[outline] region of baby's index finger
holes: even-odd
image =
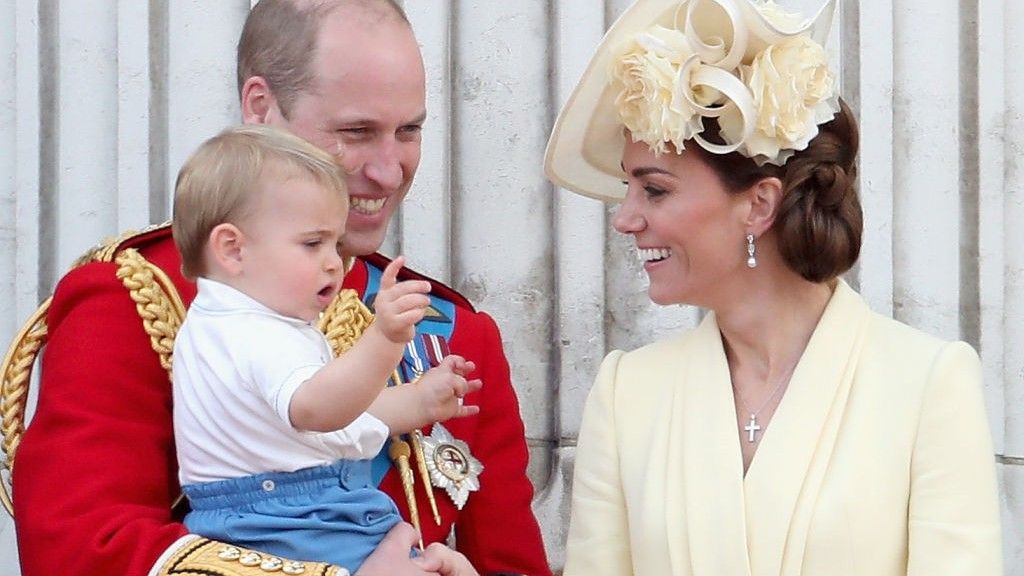
[[[387,265],[382,274],[380,282],[381,289],[385,289],[390,288],[396,284],[398,275],[405,262],[404,256],[398,256]]]

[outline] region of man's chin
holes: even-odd
[[[344,252],[349,255],[356,256],[365,256],[377,252],[383,243],[384,239],[384,231],[362,234],[358,234],[350,231],[346,236],[344,243]]]

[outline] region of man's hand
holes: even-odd
[[[442,544],[436,542],[429,545],[421,557],[417,557],[414,561],[426,570],[432,570],[443,576],[479,576],[478,572],[472,566],[466,557]]]
[[[461,576],[465,574],[476,574],[472,572],[466,573],[452,572],[442,573],[430,566],[445,567],[445,562],[433,561],[428,562],[410,557],[411,551],[418,541],[418,536],[414,528],[409,523],[400,523],[390,530],[386,536],[360,567],[354,576]],[[446,560],[449,565],[455,560]]]
[[[404,265],[404,257],[399,256],[384,269],[381,277],[379,291],[374,300],[375,325],[390,342],[403,344],[412,340],[415,335],[415,326],[424,316],[431,299],[425,294],[430,292],[431,287],[429,282],[420,280],[397,281],[398,273]]]

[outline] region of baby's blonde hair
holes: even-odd
[[[178,174],[175,189],[172,225],[173,238],[181,255],[183,276],[192,279],[207,272],[203,256],[204,249],[213,228],[224,223],[237,224],[249,214],[256,198],[270,176],[307,178],[347,199],[347,190],[342,169],[331,155],[302,139],[287,132],[265,125],[243,125],[227,129],[202,144],[185,163]]]

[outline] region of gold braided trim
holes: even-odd
[[[2,447],[5,457],[4,467],[12,474],[17,449],[20,443],[25,427],[24,417],[28,399],[32,371],[37,354],[46,341],[47,331],[45,315],[53,298],[47,298],[25,324],[12,343],[6,354],[2,364],[2,384],[0,384],[0,430],[3,438]],[[0,502],[13,518],[13,503],[5,480],[0,477]]]
[[[173,554],[171,558],[160,567],[158,576],[265,576],[270,573],[309,576],[349,576],[348,570],[323,563],[293,561],[257,552],[240,547],[202,538],[199,538],[188,543]]]
[[[332,347],[335,356],[339,356],[351,348],[356,341],[375,319],[372,313],[361,300],[357,292],[351,289],[342,289],[331,304],[324,312],[319,320],[318,327],[325,335]]]
[[[152,348],[159,356],[161,365],[170,375],[174,340],[176,333],[184,318],[185,308],[177,291],[172,282],[164,272],[144,258],[137,250],[129,248],[122,251],[114,258],[118,267],[116,275],[130,292],[131,299],[135,302],[137,311],[142,319],[145,332],[149,335]]]

